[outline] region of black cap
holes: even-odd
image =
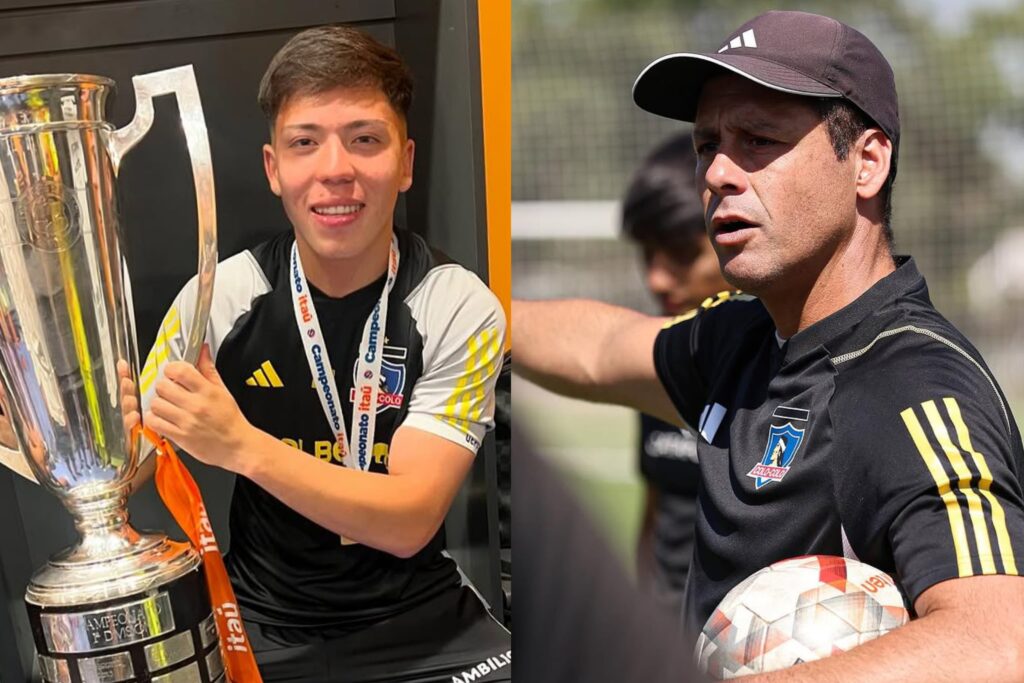
[[[701,88],[708,78],[728,70],[768,88],[797,95],[824,98],[844,98],[856,106],[884,131],[897,149],[900,131],[897,94],[891,66],[875,45],[860,32],[834,19],[809,13],[790,11],[773,11],[758,16],[741,26],[716,53],[678,53],[664,56],[647,66],[634,83],[633,98],[637,105],[654,114],[690,122],[694,120]]]

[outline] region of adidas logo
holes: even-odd
[[[750,48],[756,48],[757,46],[756,40],[752,29],[748,29],[739,36],[732,38],[729,43],[718,50],[718,54],[733,48],[745,47]]]
[[[283,387],[283,383],[269,360],[262,362],[260,367],[244,382],[249,386],[257,386],[267,388],[279,388]]]

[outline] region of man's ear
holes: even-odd
[[[281,187],[277,172],[277,163],[275,151],[271,144],[264,144],[262,149],[263,155],[264,170],[271,190],[277,196],[281,197]]]
[[[405,141],[402,153],[402,177],[400,187],[400,192],[404,192],[410,189],[413,179],[413,170],[415,151],[415,142],[410,138]]]
[[[880,129],[870,128],[862,134],[855,147],[857,151],[856,168],[856,184],[858,199],[872,199],[880,193],[888,177],[890,169],[893,149],[891,140]]]

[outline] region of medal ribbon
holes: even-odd
[[[137,424],[133,433],[137,439],[139,430],[156,448],[156,462],[155,483],[163,501],[202,558],[228,681],[232,683],[263,683],[256,664],[228,575],[198,488],[194,480],[169,443],[149,429]]]
[[[291,254],[291,284],[294,313],[316,389],[326,418],[342,454],[342,461],[346,467],[367,471],[371,463],[381,374],[383,343],[386,325],[389,295],[395,283],[399,262],[398,236],[392,235],[386,283],[382,293],[365,324],[355,369],[354,391],[351,433],[347,433],[341,407],[342,403],[315,308],[298,253],[297,243],[293,243]]]

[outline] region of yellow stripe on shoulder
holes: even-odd
[[[493,376],[498,372],[502,346],[497,328],[487,328],[466,341],[467,355],[464,370],[456,382],[454,389],[445,403],[443,415],[436,415],[439,419],[468,434],[470,430],[470,422],[479,420],[482,416],[487,402],[487,395],[484,389],[488,378]]]
[[[1018,575],[1004,509],[999,500],[991,491],[993,476],[983,455],[973,447],[967,425],[955,397],[946,397],[941,401],[953,430],[949,429],[939,408],[940,401],[929,400],[919,404],[927,422],[920,423],[915,413],[917,406],[905,409],[901,414],[909,432],[936,485],[939,495],[946,507],[960,576],[1000,573],[995,560],[1001,561],[1003,574]],[[971,528],[978,565],[974,563],[968,541],[967,521]],[[942,449],[937,453],[932,445],[933,441]],[[995,537],[995,544],[990,536],[990,524]],[[984,509],[983,500],[987,501],[989,510]],[[975,472],[969,467],[968,458],[974,466]]]
[[[989,502],[992,512],[992,519],[996,534],[1000,557],[1003,563],[1005,572],[1012,575],[1018,575],[1013,550],[1010,540],[1004,509],[990,490],[993,478],[983,455],[975,450],[972,444],[967,426],[963,419],[959,406],[955,398],[947,397],[943,401],[953,423],[960,446],[965,452],[970,454],[980,474],[979,487],[981,493]]]
[[[170,353],[171,347],[171,339],[179,332],[181,325],[177,306],[172,306],[164,318],[154,343],[139,375],[140,391],[144,394],[157,378],[159,369]]]
[[[692,319],[702,311],[711,309],[716,307],[727,301],[736,300],[749,300],[753,298],[738,290],[732,291],[722,291],[713,296],[708,297],[696,308],[686,312],[669,320],[662,328],[667,329],[678,324]]]
[[[901,412],[901,416],[915,445],[934,481],[939,495],[945,507],[948,519],[957,562],[958,574],[961,577],[974,575],[962,511],[951,486],[950,480],[944,469],[912,407],[910,407]]]
[[[980,497],[971,485],[972,475],[960,452],[953,443],[936,405],[932,399],[921,404],[929,425],[947,459],[950,463],[956,476],[955,487],[963,496],[967,503],[967,510],[973,531],[982,574],[992,574],[996,572],[985,514]]]

